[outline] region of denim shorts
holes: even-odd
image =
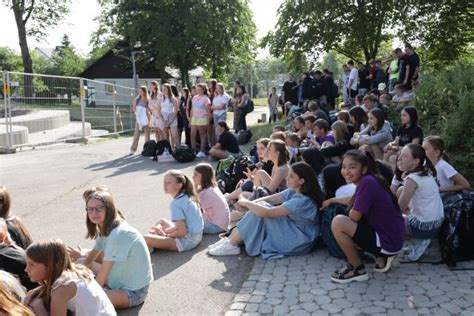
[[[204,221],[204,228],[203,233],[206,234],[216,234],[226,231],[217,225],[210,222]]]
[[[417,239],[431,239],[436,237],[442,224],[443,219],[438,220],[429,222],[423,222],[419,221],[416,217],[412,215],[407,215],[405,219],[406,230],[411,237]]]
[[[133,307],[142,304],[147,296],[149,287],[149,285],[146,285],[146,286],[142,288],[137,290],[133,290],[121,289],[121,291],[123,291],[127,293],[128,297],[129,307]]]
[[[215,114],[213,114],[214,125],[215,124],[217,124],[219,122],[226,122],[227,114],[227,112],[224,112],[219,115]]]
[[[176,238],[176,245],[178,249],[179,252],[182,252],[187,251],[193,249],[199,245],[202,239],[203,232],[200,233],[194,234],[188,234],[184,237]]]

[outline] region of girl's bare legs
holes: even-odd
[[[228,238],[229,241],[231,245],[238,246],[242,243],[242,240],[239,232],[237,228],[236,228],[234,229],[233,229],[231,234]]]
[[[180,146],[180,140],[179,136],[180,136],[178,132],[178,128],[176,127],[172,127],[170,128],[171,134],[171,140],[172,140],[171,144],[173,149],[181,147]]]
[[[200,151],[204,153],[205,153],[206,149],[207,141],[207,126],[203,126],[199,125],[198,127],[200,138],[201,143],[200,146]]]
[[[105,290],[106,294],[115,308],[128,308],[129,306],[129,302],[128,295],[125,291],[117,290]]]
[[[198,126],[195,125],[191,125],[191,146],[193,150],[194,150],[198,149],[196,147],[197,144],[196,139],[198,130]]]
[[[255,175],[254,180],[254,185],[255,187],[259,186],[268,187],[271,182],[272,179],[271,178],[266,171],[262,170],[258,170]]]
[[[172,221],[165,219],[161,219],[156,227],[151,228],[149,233],[144,236],[147,246],[152,248],[170,250],[177,251],[176,241],[174,238],[166,236],[163,231],[168,228],[175,227],[175,225]]]

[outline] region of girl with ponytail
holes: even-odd
[[[164,192],[174,197],[170,207],[171,211],[171,220],[165,219],[161,219],[156,226],[150,229],[149,234],[145,235],[146,242],[149,248],[163,249],[182,252],[193,249],[199,245],[202,239],[204,224],[203,217],[200,208],[198,195],[192,182],[182,171],[176,170],[170,170],[165,174],[164,181]]]
[[[408,237],[413,238],[414,240],[410,249],[409,259],[417,261],[428,246],[432,238],[436,237],[443,222],[444,212],[438,186],[435,180],[436,174],[436,170],[431,161],[427,158],[426,153],[421,145],[411,143],[404,147],[397,162],[398,167],[406,176],[404,181],[404,185],[398,192],[398,202],[400,207],[405,214],[406,233]]]

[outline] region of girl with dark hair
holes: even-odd
[[[338,215],[333,219],[331,228],[335,238],[348,260],[347,265],[331,274],[331,281],[339,283],[348,283],[354,281],[363,281],[368,279],[368,275],[359,255],[359,248],[376,256],[375,272],[385,272],[389,270],[395,255],[402,249],[404,238],[404,221],[395,197],[391,192],[387,182],[384,178],[377,174],[375,162],[369,155],[357,150],[350,150],[344,156],[341,172],[347,183],[352,183],[356,184],[356,190],[348,209],[350,210],[348,215]]]
[[[66,246],[61,240],[53,240],[49,241],[37,242],[29,246],[26,252],[27,258],[27,266],[25,270],[33,282],[39,282],[41,286],[29,292],[25,299],[25,303],[33,309],[35,315],[66,315],[68,311],[73,313],[78,316],[97,315],[117,315],[114,307],[104,291],[99,284],[94,278],[92,271],[81,265],[76,265],[72,263],[68,254]]]
[[[320,188],[323,188],[323,183],[322,173],[321,173],[326,164],[325,158],[324,157],[320,150],[316,148],[311,148],[304,150],[302,153],[302,158],[304,162],[311,166],[316,175]]]
[[[0,186],[0,218],[4,219],[8,228],[8,231],[11,237],[15,244],[24,249],[25,249],[32,243],[32,239],[31,235],[26,227],[21,220],[17,217],[11,216],[10,212],[11,202],[11,198],[10,194],[5,186]]]
[[[366,112],[360,107],[354,107],[349,110],[350,121],[353,125],[355,134],[356,133],[358,133],[367,127],[368,118]]]
[[[187,87],[183,87],[181,91],[180,101],[179,105],[178,128],[178,139],[181,141],[183,130],[185,134],[185,144],[189,147],[191,147],[191,140],[190,133],[191,131],[190,126],[190,122],[188,118],[189,112],[189,104],[191,100],[190,92]]]
[[[386,145],[393,140],[390,129],[390,125],[387,123],[385,123],[385,113],[380,108],[375,108],[370,110],[368,116],[368,126],[358,134],[355,133],[350,142],[352,146],[357,146],[368,145],[371,151],[376,159],[383,159],[383,151]]]
[[[207,249],[209,254],[217,256],[240,254],[239,244],[243,242],[247,253],[251,256],[260,256],[264,259],[277,259],[287,256],[305,254],[311,250],[319,233],[319,223],[317,211],[323,201],[323,196],[318,184],[314,181],[315,175],[313,169],[307,164],[303,162],[292,164],[287,179],[287,187],[285,191],[252,201],[241,196],[238,203],[249,210],[228,238],[224,238]]]
[[[348,206],[355,192],[356,186],[352,183],[347,183],[341,173],[341,166],[333,164],[325,167],[322,172],[324,183],[324,191],[326,196],[326,200],[322,203],[322,209],[324,209],[328,206],[332,204],[338,204]]]
[[[390,163],[390,164],[394,170],[396,162],[396,157],[400,152],[404,145],[411,143],[421,144],[423,137],[423,132],[421,128],[418,124],[418,114],[416,108],[411,106],[406,106],[408,107],[403,108],[400,115],[401,121],[401,126],[399,126],[396,132],[396,136],[394,141],[386,145],[384,149],[384,160]]]
[[[398,202],[401,209],[405,212],[406,232],[408,237],[415,239],[411,244],[409,258],[411,260],[418,260],[428,246],[432,238],[436,237],[443,222],[444,214],[443,206],[438,186],[435,180],[436,170],[431,161],[426,157],[426,153],[422,146],[417,144],[408,144],[402,150],[397,163],[399,169],[405,173],[404,186],[397,192],[399,197]]]
[[[151,228],[149,234],[145,235],[145,240],[149,248],[163,249],[182,252],[193,249],[199,245],[202,239],[204,223],[199,203],[199,197],[191,180],[180,170],[170,170],[165,174],[164,181],[164,192],[174,197],[170,207],[171,211],[171,220],[165,219],[161,219],[156,226]]]
[[[70,256],[73,261],[80,259],[85,266],[93,270],[97,281],[103,287],[107,286],[106,293],[114,306],[120,308],[126,308],[136,306],[143,303],[148,293],[149,285],[153,279],[150,255],[145,241],[140,233],[126,222],[122,214],[115,205],[113,198],[107,187],[103,186],[98,186],[85,191],[83,195],[86,205],[85,209],[86,213],[87,238],[95,239],[95,245],[92,250],[84,251],[70,247],[68,249]]]
[[[235,107],[234,105],[234,114],[237,119],[237,121],[234,117],[234,128],[236,129],[236,133],[242,130],[247,130],[246,119],[247,111],[246,107],[248,102],[249,102],[249,97],[247,93],[244,85],[242,85],[237,88],[237,102]]]
[[[436,176],[439,186],[439,192],[453,192],[467,190],[471,188],[469,181],[452,166],[449,162],[449,160],[445,152],[445,145],[443,139],[438,136],[427,136],[424,140],[422,145],[426,152],[427,157],[436,168]]]
[[[164,139],[166,139],[169,141],[173,148],[180,148],[180,141],[178,138],[178,114],[179,108],[178,101],[176,97],[170,84],[165,83],[162,87],[162,97],[158,105],[158,111],[159,121],[158,127],[164,135]]]
[[[223,232],[227,230],[229,223],[229,207],[223,194],[217,186],[214,174],[215,174],[214,170],[210,164],[206,163],[200,163],[194,168],[193,179],[194,184],[199,195],[204,221],[204,225],[203,234],[215,234]]]

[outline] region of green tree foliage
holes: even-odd
[[[0,71],[21,71],[22,69],[22,61],[21,56],[15,53],[12,49],[5,47],[0,47]]]
[[[56,26],[59,22],[68,12],[68,7],[70,0],[61,1],[53,0],[43,0],[39,1],[29,0],[9,0],[2,2],[12,10],[14,14],[18,32],[24,71],[27,73],[33,73],[33,68],[32,61],[27,41],[27,36],[33,36],[38,40],[45,39],[47,30]]]
[[[212,77],[219,79],[228,71],[230,65],[238,61],[244,63],[252,59],[252,49],[254,45],[255,27],[247,0],[237,0],[233,1],[217,0],[212,1],[204,0],[188,1],[184,0],[146,1],[124,0],[119,2],[102,0],[103,12],[99,34],[116,34],[134,47],[135,43],[140,43],[139,49],[145,52],[138,57],[150,65],[154,65],[163,71],[165,66],[172,65],[178,68],[181,73],[183,84],[188,82],[188,71],[197,66],[204,66],[210,70]]]
[[[425,76],[416,91],[417,97],[415,102],[420,114],[420,123],[424,130],[426,135],[431,134],[441,135],[446,142],[448,154],[454,161],[456,166],[461,169],[463,174],[468,176],[468,179],[474,179],[474,124],[471,123],[474,116],[474,108],[473,104],[474,96],[474,63],[464,63],[462,64],[457,64],[444,70],[430,73]]]
[[[272,53],[277,56],[284,56],[296,51],[310,55],[322,51],[332,50],[354,60],[358,60],[358,56],[362,55],[365,61],[377,57],[382,43],[389,41],[395,36],[402,39],[413,40],[420,46],[425,46],[430,53],[431,60],[450,62],[457,59],[473,40],[473,14],[472,1],[466,0],[439,1],[415,0],[388,1],[382,0],[367,1],[363,0],[347,0],[341,1],[319,0],[310,1],[296,0],[286,0],[279,9],[279,18],[276,29],[268,34],[264,39],[263,45],[269,45]]]
[[[51,74],[65,76],[78,76],[85,68],[85,59],[77,53],[74,47],[69,40],[68,36],[64,35],[62,39],[61,45],[56,47],[52,56],[50,66],[46,70],[46,74]]]

